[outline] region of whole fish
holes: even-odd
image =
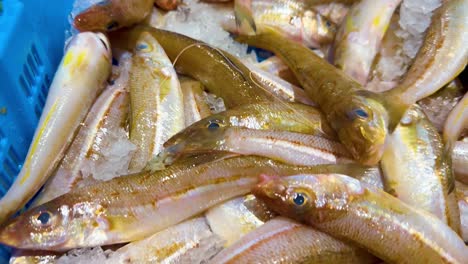
[[[106,262],[110,264],[122,263],[162,263],[166,264],[173,263],[202,263],[212,257],[223,248],[223,240],[211,231],[204,217],[197,217],[165,229],[142,240],[133,242],[126,245],[113,252]]]
[[[296,85],[300,85],[296,78],[292,72],[289,68],[281,59],[276,56],[272,56],[257,64],[258,67],[268,72],[278,76],[283,79],[292,84]]]
[[[149,32],[141,31],[136,34],[132,34],[126,39],[121,41],[129,42],[126,45],[134,47],[134,53],[129,75],[129,88],[131,105],[130,141],[136,145],[137,149],[130,163],[129,168],[136,171],[143,169],[150,160],[162,150],[162,146],[165,141],[183,129],[185,125],[182,93],[177,75],[171,62],[158,42]]]
[[[454,179],[451,164],[450,154],[446,151],[441,137],[438,132],[418,106],[414,105],[405,114],[392,134],[388,136],[387,146],[383,155],[381,162],[384,183],[386,191],[409,205],[426,211],[436,216],[443,222],[450,226],[455,232],[460,233],[460,218],[454,188]]]
[[[468,244],[468,186],[460,182],[456,182],[456,192],[458,203],[459,208],[460,210],[461,232],[462,237],[466,244],[467,242]]]
[[[111,70],[110,49],[107,38],[101,33],[88,33],[77,34],[68,44],[66,52],[58,68],[50,87],[46,103],[23,166],[14,183],[0,201],[0,222],[1,224],[30,200],[52,173],[60,161],[73,138],[76,131],[83,120],[97,95],[103,88]]]
[[[185,124],[186,127],[191,125],[196,122],[211,115],[211,111],[209,106],[206,102],[202,84],[198,81],[188,78],[179,78],[180,83],[183,97]]]
[[[106,143],[107,134],[116,129],[125,127],[127,122],[129,97],[128,93],[125,89],[128,72],[121,72],[119,78],[115,81],[114,85],[108,86],[99,96],[91,108],[77,134],[56,171],[47,181],[39,194],[34,200],[34,205],[38,205],[49,201],[78,187],[84,180],[89,183],[95,182],[89,177],[85,180],[82,170],[90,162],[95,162],[100,159],[102,149]],[[128,65],[129,59],[120,63]]]
[[[254,155],[266,157],[290,164],[309,166],[324,164],[349,163],[353,162],[352,157],[341,143],[318,136],[311,135],[278,130],[264,130],[233,127],[214,127],[210,128],[202,128],[192,131],[186,139],[164,149],[160,155],[164,157],[170,163],[174,161],[179,157],[185,154],[208,153],[219,151],[220,152],[230,152],[245,155]]]
[[[254,230],[277,215],[267,208],[265,204],[257,199],[253,195],[249,194],[249,195],[238,197],[209,209],[205,214],[206,219],[212,231],[224,240],[224,246],[226,249],[245,235]]]
[[[269,93],[262,87],[258,87],[250,78],[249,70],[235,57],[218,49],[212,47],[205,43],[176,33],[144,26],[138,26],[132,29],[116,32],[110,37],[118,48],[134,48],[128,47],[124,40],[134,38],[144,32],[152,35],[162,47],[178,72],[186,75],[200,81],[209,92],[221,97],[224,101],[227,108],[230,108],[239,105],[255,103],[272,99]]]
[[[237,107],[218,114],[212,115],[193,124],[171,138],[164,145],[165,148],[189,140],[192,134],[204,128],[233,127],[243,127],[253,129],[260,129],[264,130],[268,129],[289,131],[320,136],[330,139],[336,138],[334,133],[327,123],[323,115],[315,108],[301,104],[289,103],[285,103],[288,107],[285,108],[282,104],[272,103],[260,103]]]
[[[300,167],[281,163],[258,157],[236,157],[195,165],[193,159],[188,159],[183,163],[179,163],[157,172],[145,171],[140,173],[119,177],[103,182],[77,189],[27,211],[18,217],[9,221],[0,232],[0,243],[22,249],[48,250],[61,251],[73,248],[98,246],[139,240],[198,214],[215,205],[240,195],[246,195],[254,185],[259,174],[279,172],[283,175],[291,175],[303,172],[328,170],[326,168]]]
[[[454,142],[457,141],[464,131],[468,129],[468,92],[463,97],[458,103],[452,110],[448,116],[445,123],[444,127],[443,136],[446,143],[453,147]]]
[[[235,39],[245,43],[273,51],[289,66],[311,99],[318,104],[326,116],[333,129],[337,132],[340,141],[345,145],[356,160],[367,165],[373,165],[379,162],[382,155],[389,122],[388,109],[382,104],[381,99],[378,95],[368,91],[364,91],[360,85],[305,47],[283,37],[272,28],[266,28],[263,32],[253,36],[239,36]]]
[[[260,176],[261,181],[252,191],[255,196],[266,203],[268,207],[282,215],[287,216],[310,225],[339,239],[343,239],[364,248],[384,261],[391,263],[465,263],[468,258],[468,250],[461,238],[450,228],[433,215],[409,206],[383,191],[341,174],[307,174],[282,178],[265,175]]]
[[[130,26],[143,20],[151,13],[154,1],[155,0],[105,0],[96,3],[78,14],[73,19],[73,26],[80,31],[102,31],[102,32],[115,30],[124,27]]]
[[[412,65],[399,85],[395,88],[385,93],[385,96],[403,105],[400,108],[402,114],[410,106],[420,100],[434,93],[455,78],[458,74],[462,72],[468,61],[468,24],[468,0],[454,0],[450,1],[444,1],[441,7],[434,13],[430,27],[427,31],[425,39]]]
[[[452,163],[455,176],[457,180],[465,184],[468,184],[468,142],[462,141],[459,141],[455,142],[454,147],[452,151]]]
[[[432,95],[427,97],[423,99],[418,102],[422,109],[429,119],[439,132],[443,132],[443,128],[448,116],[451,111],[463,97],[465,91],[461,83],[457,78],[455,80],[446,85],[446,86]]]
[[[286,218],[279,217],[269,221],[240,239],[230,247],[222,251],[213,258],[209,263],[275,263],[376,263],[376,258],[364,250],[348,244],[336,239],[331,236],[319,231]]]
[[[164,10],[168,11],[176,9],[181,2],[182,1],[176,0],[154,0],[154,3],[159,7]]]
[[[332,52],[332,60],[336,66],[342,70],[362,85],[366,85],[372,64],[380,46],[381,42],[390,23],[391,18],[396,8],[400,4],[401,0],[387,0],[383,1],[363,0],[352,6],[340,27],[334,41],[334,48]]]

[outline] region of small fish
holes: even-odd
[[[160,8],[167,11],[173,10],[177,9],[178,5],[182,2],[179,0],[154,0],[154,3]]]
[[[448,116],[445,122],[443,134],[444,140],[449,146],[453,147],[455,141],[457,141],[462,134],[468,129],[468,92],[463,97],[458,103],[452,110]]]
[[[292,72],[289,68],[281,59],[276,56],[272,56],[257,64],[257,66],[263,70],[275,75],[276,75],[290,83],[297,86],[301,86]]]
[[[407,204],[429,212],[451,227],[455,232],[460,233],[460,218],[454,190],[454,178],[451,166],[451,158],[445,149],[441,136],[419,107],[415,105],[407,111],[392,134],[388,136],[387,145],[381,161],[385,190]]]
[[[175,263],[203,263],[219,252],[223,247],[223,240],[218,236],[212,232],[204,217],[197,217],[170,227],[154,234],[142,240],[129,243],[111,254],[106,263],[162,263],[166,264]]]
[[[291,175],[317,169],[289,165],[258,157],[247,157],[220,159],[205,163],[191,159],[178,163],[163,170],[154,172],[148,171],[116,178],[77,189],[29,210],[6,223],[0,233],[0,243],[16,248],[25,249],[63,251],[70,248],[99,246],[139,240],[196,215],[215,205],[241,195],[247,194],[256,182],[256,177],[262,173],[272,173],[277,172],[283,175]],[[205,160],[214,159],[208,156]]]
[[[344,73],[337,69],[305,47],[283,37],[271,27],[254,36],[238,36],[236,39],[244,43],[273,51],[289,66],[304,89],[313,101],[317,103],[326,116],[330,124],[337,133],[340,140],[347,148],[356,160],[367,165],[374,165],[378,163],[383,153],[385,140],[388,130],[390,119],[388,109],[381,96],[368,91],[362,90],[363,88]]]
[[[211,111],[209,106],[206,102],[202,84],[198,81],[186,77],[184,78],[179,78],[180,83],[183,97],[185,124],[186,127],[191,125],[196,122],[211,115]]]
[[[465,90],[463,86],[459,80],[456,79],[434,94],[423,99],[418,102],[422,109],[429,119],[439,132],[442,132],[445,123],[451,110],[453,109],[462,98],[465,92]]]
[[[402,116],[406,109],[418,101],[434,93],[454,79],[457,75],[463,71],[468,61],[468,24],[468,0],[453,0],[449,1],[444,1],[441,7],[434,13],[430,27],[427,31],[425,39],[412,65],[399,85],[395,88],[384,93],[384,95],[401,104],[400,111]]]
[[[178,72],[201,82],[208,91],[222,98],[228,108],[246,104],[256,103],[264,101],[270,101],[274,98],[264,89],[251,81],[250,72],[235,56],[212,47],[207,44],[180,34],[175,33],[146,26],[138,26],[132,29],[124,30],[111,34],[111,39],[115,46],[126,49],[132,49],[124,40],[138,36],[142,32],[146,32],[152,35],[162,47]]]
[[[464,141],[457,141],[454,145],[452,152],[452,163],[455,176],[456,179],[461,182],[465,184],[468,184],[468,142]]]
[[[468,244],[468,186],[460,182],[455,182],[456,188],[456,192],[458,203],[458,205],[460,210],[461,232],[462,237],[466,244],[467,242]]]
[[[93,5],[76,15],[73,19],[73,26],[80,31],[102,31],[100,32],[112,31],[124,27],[130,26],[144,20],[146,16],[150,14],[152,10],[154,0],[103,0]]]
[[[377,189],[347,176],[339,174],[306,174],[280,178],[266,175],[260,175],[260,182],[252,191],[255,196],[266,203],[268,207],[280,214],[308,224],[339,239],[351,242],[365,249],[386,262],[395,263],[465,263],[468,258],[468,251],[462,239],[450,228],[433,215],[409,206],[382,190]]]
[[[341,143],[318,136],[304,134],[278,130],[264,130],[233,127],[214,127],[210,128],[201,128],[197,130],[193,130],[185,140],[181,140],[176,144],[166,148],[161,154],[170,164],[179,157],[185,154],[208,153],[219,151],[220,152],[230,152],[243,155],[254,155],[266,157],[290,164],[308,166],[323,164],[352,163],[352,157]]]
[[[68,44],[65,54],[58,68],[50,88],[45,106],[23,166],[14,183],[0,201],[0,223],[2,223],[22,207],[31,199],[52,173],[60,161],[71,142],[77,129],[83,120],[99,92],[103,89],[111,71],[110,48],[107,38],[101,33],[87,33],[76,34]]]
[[[146,31],[142,31],[137,34],[133,34],[127,39],[122,41],[128,41],[128,46],[133,46],[134,53],[129,74],[129,84],[131,116],[130,129],[130,141],[138,147],[128,167],[132,170],[138,171],[144,168],[149,161],[162,150],[162,146],[165,141],[183,129],[185,125],[183,103],[183,97],[178,77],[172,64],[162,48],[152,34]]]
[[[249,35],[251,34],[255,34],[256,30],[256,24],[253,17],[252,10],[252,0],[234,0],[234,10],[236,26],[241,33]]]
[[[265,204],[257,199],[253,195],[249,194],[249,195],[238,197],[216,206],[209,209],[205,214],[206,219],[212,231],[224,240],[224,248],[227,248],[247,234],[251,232],[277,215],[267,208]]]
[[[340,27],[334,41],[334,47],[332,53],[333,63],[339,68],[362,85],[366,85],[375,56],[379,50],[381,42],[390,23],[391,18],[396,8],[400,4],[401,0],[387,0],[383,1],[367,0],[362,0],[357,4],[352,6]]]
[[[127,125],[129,96],[125,89],[128,72],[122,72],[119,78],[115,80],[115,84],[107,87],[96,100],[91,108],[77,134],[56,171],[47,181],[39,194],[34,200],[33,205],[38,205],[49,201],[80,186],[85,181],[89,184],[96,182],[89,178],[85,179],[82,171],[85,166],[89,166],[88,162],[95,162],[102,156],[101,150],[106,141],[106,135],[112,130],[125,127]],[[128,58],[126,62],[119,62],[122,64],[128,63]]]
[[[213,258],[209,263],[228,263],[232,264],[237,263],[346,263],[376,263],[377,258],[368,253],[364,250],[343,242],[324,233],[286,218],[278,217],[267,222],[240,239],[230,247],[222,251]]]

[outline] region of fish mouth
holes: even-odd
[[[0,244],[4,244],[4,245],[17,248],[21,248],[22,247],[22,243],[20,243],[20,240],[18,236],[19,230],[17,230],[15,222],[14,221],[6,224],[0,231]]]

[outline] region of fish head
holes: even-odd
[[[84,10],[75,16],[73,22],[74,27],[80,31],[99,31],[103,32],[115,30],[119,28],[120,26],[118,22],[115,18],[116,10],[113,10],[117,7],[111,1],[107,0],[102,1],[97,3]]]
[[[102,74],[104,79],[108,77],[107,71],[110,71],[111,59],[112,59],[110,42],[104,33],[83,32],[76,35],[69,39],[65,47],[66,51],[62,61],[62,65],[70,70],[71,73],[78,74],[77,72],[90,66],[90,64],[95,64],[96,69],[102,69],[106,71]]]
[[[322,45],[330,43],[333,41],[337,31],[337,27],[335,24],[324,17],[317,12],[310,10],[304,12],[302,19],[304,26],[304,32],[306,35],[306,39],[314,39],[318,45]]]
[[[67,205],[61,198],[66,196],[62,196],[37,207],[31,209],[6,223],[0,232],[0,243],[16,248],[24,249],[45,250],[59,251],[79,247],[93,245],[99,245],[104,241],[105,233],[109,231],[109,223],[102,217],[105,210],[100,206],[86,202],[82,202],[71,205]]]
[[[332,121],[332,125],[337,132],[339,139],[347,148],[355,159],[362,164],[371,166],[377,164],[382,157],[388,132],[388,115],[386,109],[377,97],[372,94],[368,94],[363,91],[362,95],[358,93],[350,99],[352,100],[336,106],[335,111],[328,118]]]

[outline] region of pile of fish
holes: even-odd
[[[468,143],[468,93],[457,78],[468,62],[468,0],[444,0],[435,7],[419,50],[403,76],[396,81],[375,83],[379,62],[396,54],[395,47],[402,46],[397,30],[399,17],[404,15],[411,1],[393,0],[330,1],[322,0],[211,0],[209,5],[222,5],[230,10],[221,26],[237,41],[275,54],[261,63],[241,58],[199,40],[159,28],[149,18],[166,10],[188,8],[176,0],[107,0],[90,6],[74,16],[73,26],[80,31],[67,44],[64,56],[52,82],[45,107],[22,169],[10,189],[0,200],[0,243],[15,248],[10,263],[61,263],[82,248],[97,247],[104,256],[101,263],[468,263]],[[109,145],[128,149],[106,164]],[[120,176],[100,177],[99,167],[105,165]],[[31,200],[32,206],[15,216]],[[218,111],[223,101],[226,110]]]

